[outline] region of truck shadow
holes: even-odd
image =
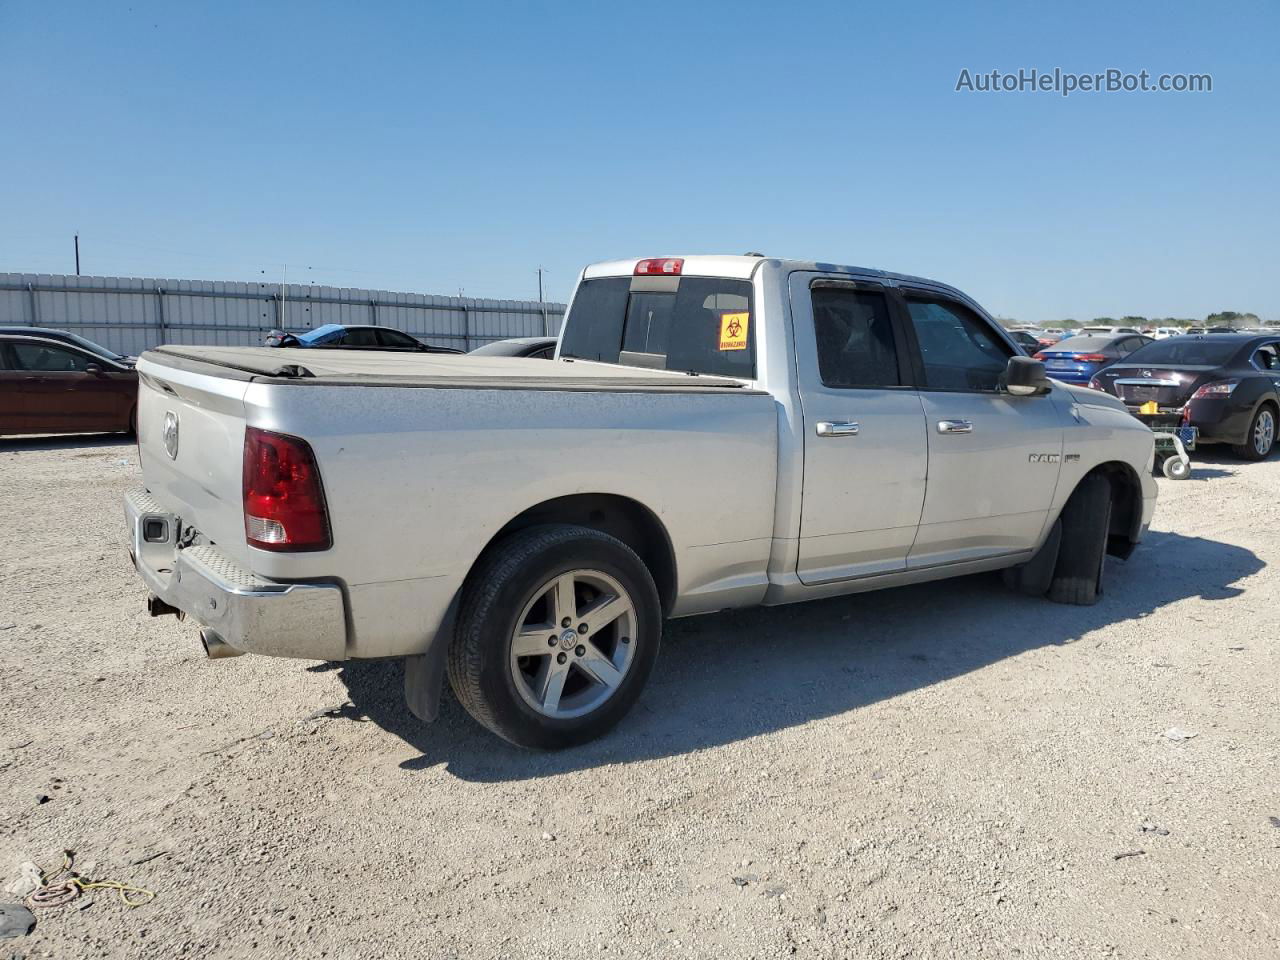
[[[125,446],[136,445],[136,439],[132,434],[112,433],[42,435],[19,436],[15,435],[0,436],[0,452],[31,450],[43,451]]]
[[[790,606],[729,612],[667,623],[659,662],[639,703],[613,732],[586,746],[554,753],[532,753],[510,746],[476,724],[447,692],[438,722],[424,725],[409,714],[402,699],[402,666],[397,662],[352,662],[339,667],[356,715],[371,720],[422,753],[400,765],[407,770],[441,766],[466,781],[501,782],[544,777],[601,765],[633,762],[697,751],[842,714],[974,671],[1037,647],[1070,644],[1103,627],[1143,617],[1166,605],[1190,597],[1224,601],[1243,592],[1236,584],[1266,566],[1254,553],[1237,546],[1170,533],[1151,533],[1130,563],[1109,562],[1106,595],[1093,607],[1064,606],[1009,593],[997,575],[983,575]]]

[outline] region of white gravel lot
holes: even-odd
[[[1209,453],[1188,482],[1161,481],[1155,529],[1130,562],[1111,564],[1105,599],[1095,608],[1061,607],[1008,594],[991,575],[792,607],[713,616],[668,624],[658,668],[638,707],[614,734],[585,748],[553,755],[517,752],[480,729],[451,701],[435,726],[417,724],[403,708],[398,664],[316,664],[255,658],[205,662],[192,625],[148,617],[125,551],[120,494],[140,477],[131,443],[82,439],[0,442],[0,867],[6,883],[23,859],[53,867],[70,848],[84,874],[130,881],[156,891],[155,902],[131,911],[104,890],[40,914],[30,937],[0,941],[0,958],[371,957],[917,957],[1280,958],[1280,647],[1280,458],[1254,465]],[[1173,726],[1198,735],[1176,743],[1163,735]]]

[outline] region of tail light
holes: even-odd
[[[1044,351],[1038,351],[1033,355],[1033,359],[1043,362],[1046,358]]]
[[[645,259],[638,261],[634,269],[634,275],[641,276],[656,275],[679,276],[682,272],[684,260],[679,258],[671,259],[658,258],[660,259]]]
[[[1229,380],[1204,384],[1192,394],[1191,400],[1200,398],[1229,396],[1239,383],[1239,380]]]
[[[243,505],[246,539],[248,545],[271,551],[312,551],[329,549],[332,543],[323,488],[314,455],[309,445],[299,438],[250,427],[246,430],[243,455]]]
[[[1106,355],[1094,353],[1088,354],[1074,354],[1072,358],[1075,362],[1082,363],[1100,363],[1109,360]]]

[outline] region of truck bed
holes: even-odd
[[[149,361],[171,367],[241,381],[288,381],[330,385],[345,384],[376,386],[493,389],[525,389],[611,391],[724,391],[753,392],[740,381],[726,378],[627,367],[582,360],[547,361],[542,359],[327,349],[299,349],[260,347],[219,347],[166,345],[144,354]]]

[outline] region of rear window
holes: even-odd
[[[1059,341],[1048,348],[1045,348],[1045,352],[1094,352],[1104,349],[1117,340],[1117,336],[1111,335],[1104,336],[1076,336]]]
[[[678,278],[608,278],[584,281],[576,293],[566,323],[560,349],[561,356],[652,368],[751,379],[755,377],[755,322],[750,281],[685,276]]]
[[[1155,341],[1133,352],[1126,358],[1126,362],[1148,364],[1200,365],[1217,366],[1226,363],[1242,347],[1239,341],[1222,341],[1194,339],[1183,337],[1176,337],[1165,340]]]

